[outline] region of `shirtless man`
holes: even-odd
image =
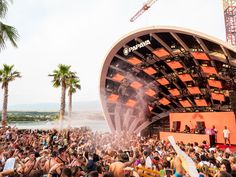
[[[52,157],[49,158],[46,162],[43,169],[44,173],[48,173],[51,172],[59,174],[61,174],[61,169],[64,168],[67,162],[66,158],[65,157],[65,150],[60,148],[58,153],[56,152],[51,153],[53,154]]]
[[[29,157],[28,161],[26,162],[24,166],[23,166],[17,171],[22,174],[24,175],[22,176],[28,176],[31,172],[32,170],[36,169],[36,161],[35,152],[33,151],[31,151]]]
[[[114,175],[114,177],[123,177],[124,175],[125,168],[130,166],[137,160],[138,154],[136,154],[134,158],[130,161],[128,160],[130,159],[123,159],[122,156],[123,158],[125,154],[123,153],[121,154],[120,155],[121,159],[119,161],[115,162],[112,163],[109,168],[109,171],[113,173]],[[134,173],[133,176],[135,176]],[[129,171],[131,170],[126,170]]]
[[[57,152],[53,152],[51,157],[49,157],[45,163],[44,167],[43,168],[44,173],[47,174],[52,167],[58,163],[56,159],[57,157]]]

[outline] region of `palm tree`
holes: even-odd
[[[79,89],[80,91],[81,87],[79,77],[77,77],[75,72],[71,72],[70,77],[67,82],[68,91],[69,101],[69,113],[68,111],[69,116],[69,120],[71,120],[72,106],[72,94],[76,93],[77,89]]]
[[[2,84],[2,88],[4,91],[3,103],[2,116],[2,123],[3,127],[7,125],[7,113],[8,97],[8,88],[9,82],[10,82],[16,79],[21,77],[20,72],[16,71],[13,70],[14,65],[9,65],[3,64],[3,69],[0,70],[0,81]]]
[[[66,83],[68,79],[70,76],[70,68],[71,66],[60,64],[58,66],[58,70],[54,70],[53,73],[48,75],[53,77],[53,78],[52,82],[54,87],[57,88],[61,86],[61,98],[60,109],[60,113],[59,117],[60,121],[64,120],[65,110],[65,102],[66,86],[67,86]]]
[[[6,41],[9,40],[14,47],[18,47],[17,46],[16,42],[18,38],[18,34],[17,30],[13,27],[5,24],[1,21],[0,22],[0,51],[6,47]],[[0,17],[1,19],[5,18],[6,14],[8,10],[8,5],[10,0],[1,0],[0,3]]]

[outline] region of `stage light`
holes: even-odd
[[[170,62],[172,60],[168,59],[167,58],[166,62]]]
[[[201,47],[196,45],[192,47],[194,48],[190,49],[194,52],[203,52],[203,50],[204,49],[200,48]]]
[[[176,49],[177,47],[175,43],[172,43],[170,47],[172,48],[170,49]]]
[[[230,66],[226,64],[223,64],[222,67],[227,68],[231,67]]]
[[[199,50],[195,49],[192,48],[191,51],[193,52],[197,52]]]
[[[174,57],[174,58],[175,61],[179,61],[179,58],[178,57]]]

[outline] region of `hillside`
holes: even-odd
[[[9,111],[45,111],[45,112],[49,111],[59,111],[60,105],[59,107],[59,103],[37,103],[33,104],[25,104],[9,105],[8,108]],[[102,109],[99,101],[89,101],[87,102],[77,102],[73,103],[73,112],[102,112]]]

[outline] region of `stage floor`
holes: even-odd
[[[217,145],[220,149],[224,151],[226,148],[229,148],[231,152],[232,151],[234,153],[236,153],[236,145],[232,145],[230,146],[222,144],[216,144],[216,147]]]

